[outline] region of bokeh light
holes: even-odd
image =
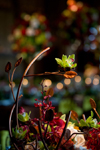
[[[76,76],[75,78],[75,82],[79,82],[78,83],[81,81],[81,77],[80,76]]]
[[[99,83],[99,79],[98,78],[94,78],[93,80],[93,84],[96,85],[100,84]]]
[[[52,81],[49,79],[45,79],[43,85],[46,86],[51,86],[52,85]]]
[[[23,86],[27,86],[28,84],[28,80],[27,79],[23,79],[23,84],[22,82]]]
[[[15,86],[15,82],[12,82],[13,89]],[[9,86],[10,87],[11,87],[10,83]]]
[[[57,88],[57,89],[61,90],[63,87],[63,85],[60,81],[59,84],[58,82],[56,86]]]
[[[85,82],[87,85],[91,84],[92,81],[91,78],[87,77],[85,80]]]
[[[64,79],[64,83],[65,85],[69,85],[71,82],[71,80],[69,79]]]

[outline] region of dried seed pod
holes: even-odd
[[[53,119],[54,113],[52,109],[50,109],[46,111],[45,118],[46,121],[52,121]]]
[[[22,57],[16,61],[15,66],[16,67],[20,65],[22,61]]]
[[[71,118],[74,120],[78,120],[78,115],[75,111],[71,110]]]
[[[5,67],[5,72],[9,72],[11,69],[11,64],[12,63],[8,62]]]
[[[90,102],[91,106],[99,118],[100,120],[100,117],[97,111],[96,110],[96,105],[95,101],[91,98],[90,97]]]
[[[54,92],[52,88],[49,88],[46,93],[46,96],[49,96],[50,94],[51,98],[54,94]]]
[[[65,72],[64,76],[65,78],[69,78],[69,79],[73,78],[78,74],[74,71],[68,71],[66,72]]]
[[[91,98],[90,99],[90,103],[92,108],[95,109],[96,109],[96,105],[95,101]]]

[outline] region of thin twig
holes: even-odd
[[[74,134],[87,134],[84,132],[74,132],[76,133],[72,133],[66,141],[62,146],[65,145]]]
[[[12,78],[12,76],[10,80],[10,72],[8,72],[8,76],[10,87],[11,85],[11,90],[13,97],[14,101],[16,101],[13,90]]]
[[[43,72],[45,73],[33,74],[26,75],[23,77],[29,77],[36,76],[49,75],[59,75],[63,76],[63,74],[58,72]]]
[[[97,111],[96,112],[96,108],[93,108],[99,119],[100,119],[100,117]]]
[[[38,140],[36,135],[36,137],[36,150],[37,150],[37,142]]]
[[[41,128],[40,121],[38,121],[38,124],[40,136],[42,141],[44,145],[44,148],[47,150],[49,150],[46,144],[44,139],[43,138]]]
[[[11,80],[12,83],[13,79],[14,73],[16,69],[15,67],[12,73]]]

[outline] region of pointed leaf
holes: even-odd
[[[29,116],[30,118],[31,111],[29,111]]]
[[[12,63],[8,62],[5,67],[5,72],[9,72],[11,69],[11,64]]]
[[[82,119],[81,118],[79,125],[82,127],[87,126],[87,123]]]
[[[93,112],[94,111],[91,111],[91,115],[92,119],[94,115]]]
[[[22,61],[22,56],[20,59],[19,58],[15,64],[15,68],[16,67],[20,65]]]
[[[67,58],[67,56],[63,54],[62,57],[62,61],[65,62],[66,62]]]
[[[55,58],[55,59],[59,65],[61,65],[62,61],[61,59],[57,58]]]
[[[89,116],[86,121],[86,123],[90,123],[92,121],[92,117],[90,116]]]
[[[70,54],[68,58],[71,58],[75,60],[75,54],[72,54],[71,56]]]
[[[67,114],[62,114],[64,115],[61,115],[60,119],[62,119],[65,123],[66,119],[65,121],[66,115]]]
[[[74,63],[71,67],[71,68],[75,68],[77,65],[77,63]]]

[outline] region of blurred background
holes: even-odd
[[[24,79],[22,88],[20,92],[23,96],[19,103],[19,107],[23,106],[27,111],[32,110],[31,117],[36,117],[36,113],[38,115],[34,107],[35,98],[41,99],[41,88],[40,83],[45,77],[45,83],[48,87],[52,87],[54,91],[54,95],[51,99],[52,103],[56,108],[57,111],[64,113],[68,113],[69,110],[75,110],[81,118],[82,113],[89,114],[91,109],[91,107],[89,103],[89,99],[92,98],[96,101],[97,105],[97,110],[100,115],[100,108],[99,110],[100,102],[100,44],[100,0],[93,1],[89,0],[66,0],[27,0],[1,0],[0,3],[0,130],[8,130],[8,122],[10,110],[14,102],[9,84],[8,79],[7,73],[5,73],[5,65],[10,61],[12,65],[11,74],[13,70],[15,62],[21,57],[23,58],[21,65],[17,68],[14,75],[13,84],[13,88],[15,96],[16,96],[17,89],[21,78],[26,68],[29,63],[39,52],[47,47],[50,47],[50,51],[38,59],[34,64],[29,71],[31,73],[37,73],[57,71],[59,70],[58,66],[54,58],[61,58],[63,54],[68,55],[75,54],[75,61],[77,64],[75,71],[79,74],[73,79],[65,79],[62,77],[55,76],[51,76],[28,78],[30,80]]]

